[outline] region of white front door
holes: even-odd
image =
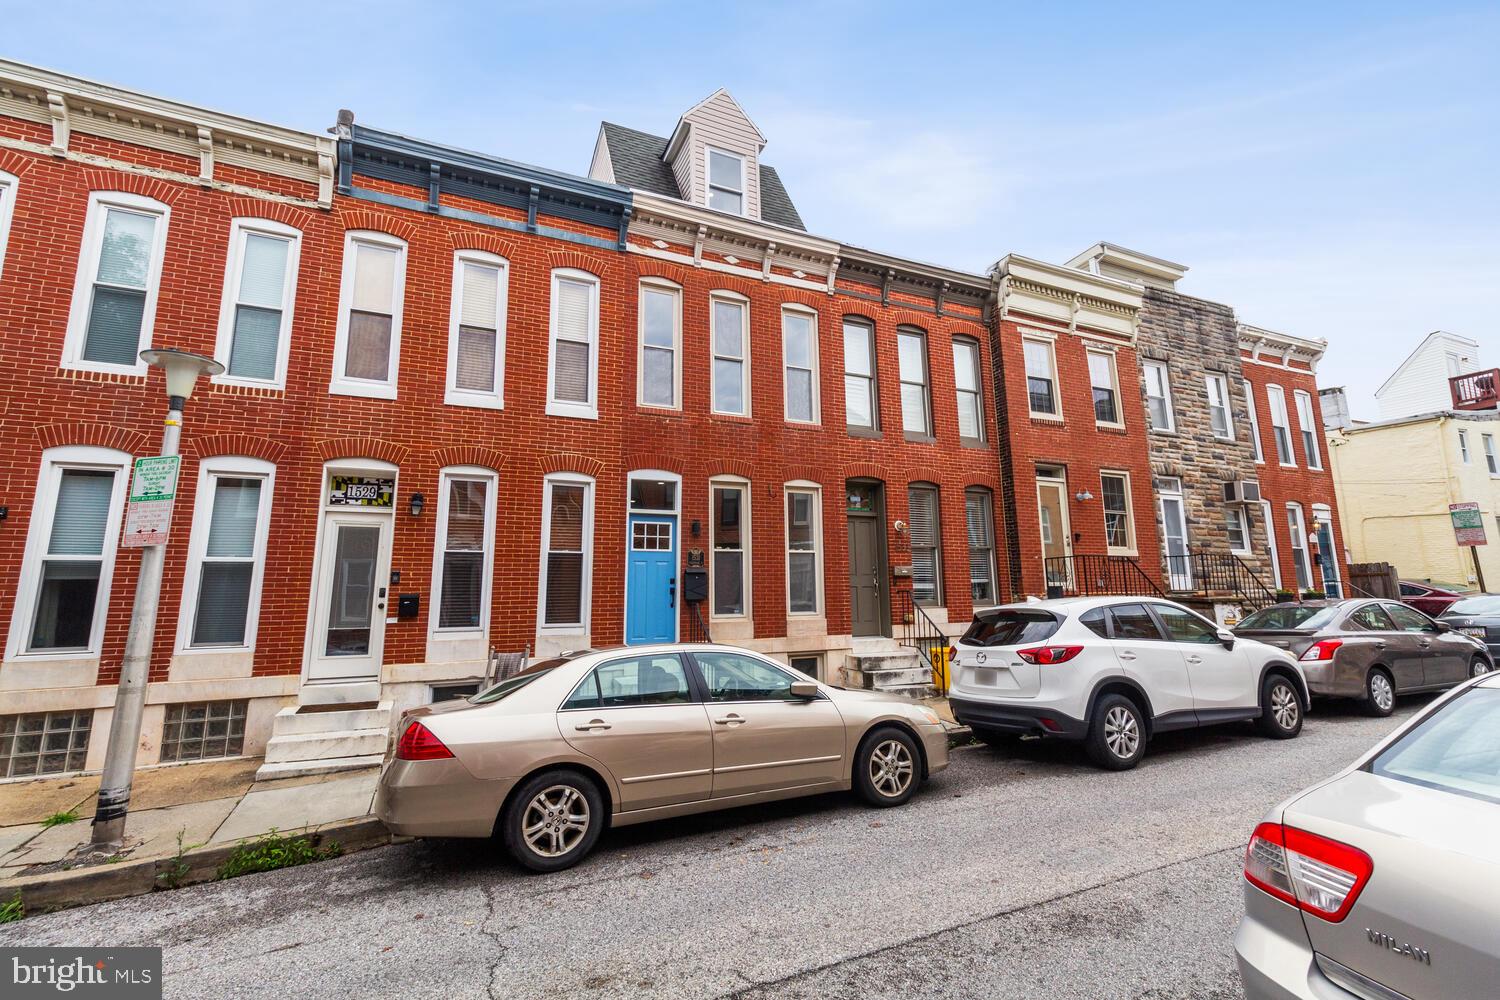
[[[391,515],[380,513],[328,513],[324,515],[313,634],[307,677],[309,681],[378,680],[380,673],[390,557]]]
[[[1169,587],[1172,591],[1190,591],[1193,587],[1193,575],[1189,557],[1189,546],[1183,496],[1179,479],[1159,479],[1157,483],[1161,518],[1163,527],[1163,544],[1167,567]]]
[[[1037,483],[1039,520],[1046,585],[1072,589],[1073,577],[1070,557],[1073,552],[1065,480],[1038,476]]]

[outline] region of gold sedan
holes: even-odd
[[[925,778],[948,764],[947,739],[940,719],[930,708],[899,697],[823,685],[757,653],[724,645],[673,645],[613,649],[544,661],[466,701],[445,702],[416,709],[403,718],[396,754],[382,775],[374,811],[394,834],[426,837],[498,837],[519,863],[536,871],[557,871],[574,865],[591,850],[605,828],[780,799],[853,788],[871,806],[903,805]]]

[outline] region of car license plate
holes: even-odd
[[[1463,627],[1458,630],[1464,634],[1481,640],[1486,637],[1486,630],[1482,627]]]

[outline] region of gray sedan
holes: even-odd
[[[1233,629],[1236,634],[1287,650],[1300,661],[1313,696],[1359,698],[1370,713],[1382,717],[1394,711],[1396,695],[1444,689],[1493,669],[1492,655],[1482,642],[1397,601],[1366,599],[1276,604],[1249,615]]]
[[[1500,939],[1494,934],[1500,907],[1500,677],[1479,677],[1441,698],[1347,770],[1277,806],[1253,832],[1245,856],[1245,911],[1234,940],[1244,990],[1249,1000],[1328,1000],[1335,997],[1386,1000],[1495,997],[1500,983]]]

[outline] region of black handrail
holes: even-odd
[[[1128,556],[1093,554],[1078,554],[1044,558],[1045,579],[1049,589],[1060,588],[1063,593],[1074,596],[1105,596],[1146,594],[1162,597],[1166,596],[1135,559]]]
[[[924,609],[913,600],[912,591],[905,589],[896,590],[898,620],[893,630],[898,644],[912,648],[916,651],[931,672],[934,685],[942,695],[947,693],[948,661],[948,651],[953,641],[927,614]]]
[[[1233,594],[1245,603],[1264,605],[1276,602],[1274,593],[1241,558],[1231,553],[1198,551],[1165,556],[1168,590],[1173,593],[1206,596],[1214,594]]]

